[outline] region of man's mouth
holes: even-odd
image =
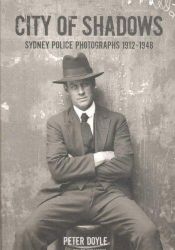
[[[83,97],[78,99],[79,101],[83,101],[87,100],[87,97]]]

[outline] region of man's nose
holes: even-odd
[[[79,86],[78,91],[79,94],[81,95],[85,93],[84,88],[83,86]]]

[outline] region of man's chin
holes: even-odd
[[[90,107],[92,103],[88,104],[90,103],[82,103],[78,105],[74,105],[76,106],[81,110],[85,111],[86,110]]]

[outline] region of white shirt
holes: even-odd
[[[89,118],[88,118],[87,122],[89,125],[91,129],[92,134],[93,134],[94,126],[93,127],[94,121],[95,107],[95,103],[93,102],[91,106],[86,110],[84,111],[79,109],[78,107],[74,106],[73,106],[75,111],[78,116],[81,122],[81,116],[84,112],[85,113],[87,114]]]

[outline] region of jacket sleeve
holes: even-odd
[[[130,135],[127,123],[125,118],[122,114],[120,121],[116,123],[114,143],[113,145],[113,149],[115,156],[114,158],[109,161],[107,161],[102,164],[98,167],[96,169],[97,178],[104,181],[111,182],[118,180],[119,179],[128,178],[132,175],[131,174],[134,162],[134,158],[133,151],[130,138]]]
[[[60,126],[52,120],[47,121],[47,160],[49,169],[54,180],[60,183],[78,179],[79,180],[83,178],[92,177],[90,176],[95,176],[95,166],[94,161],[93,154],[88,154],[81,156],[69,157],[67,148],[66,147],[63,136],[62,131]]]

